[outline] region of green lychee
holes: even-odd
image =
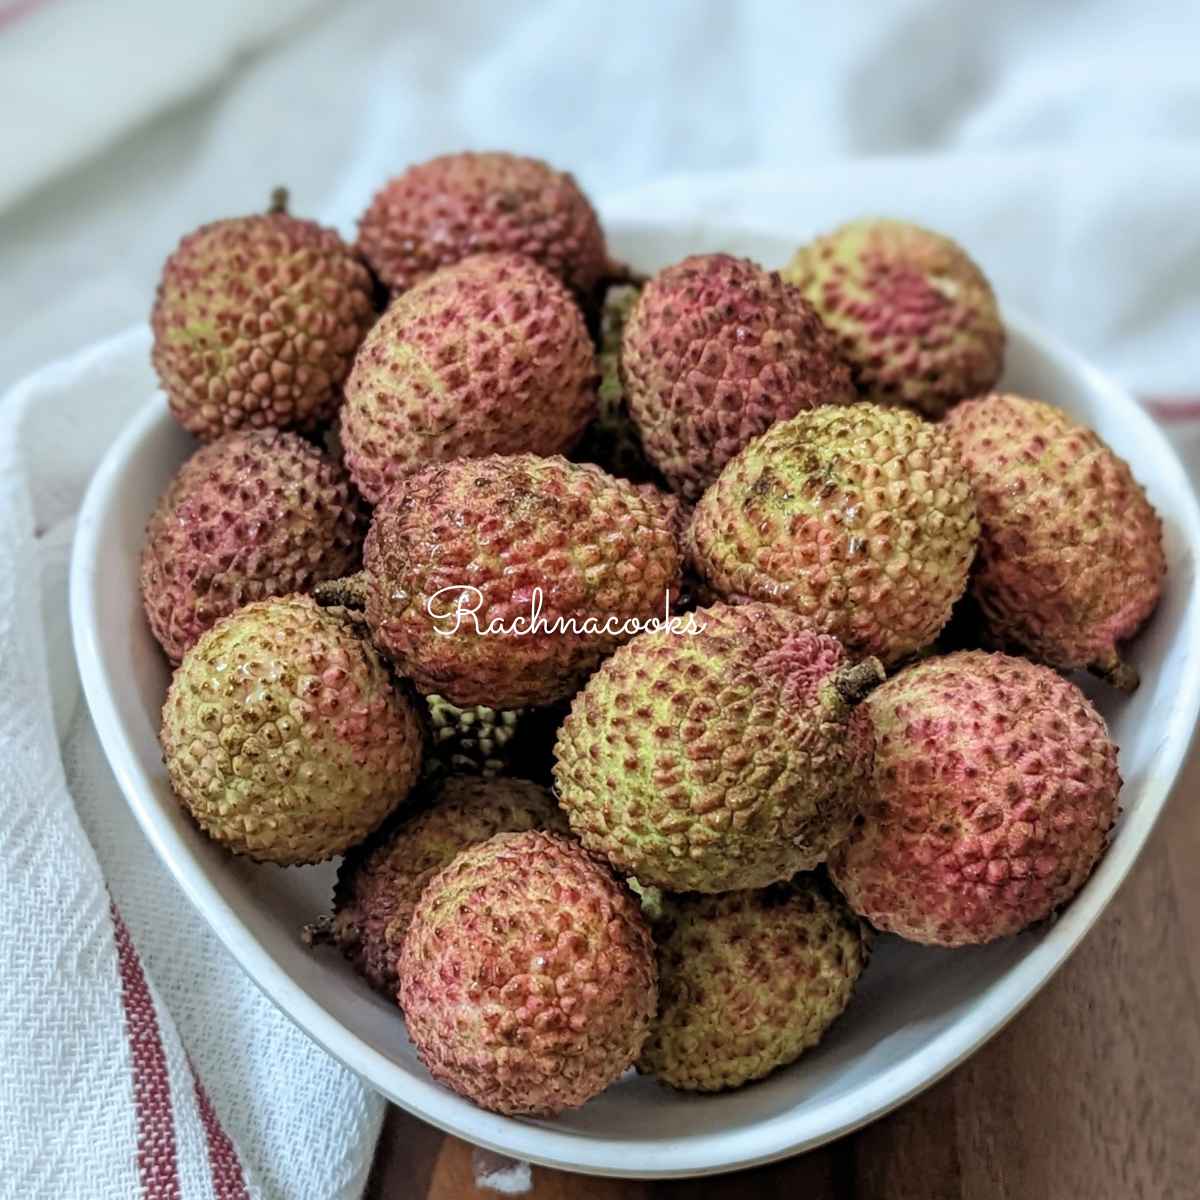
[[[457,706],[437,694],[420,697],[425,706],[430,735],[425,764],[425,775],[430,780],[456,774],[486,776],[514,776],[545,784],[550,782],[556,731],[570,706],[564,700],[550,705],[512,709],[495,709],[486,705]]]
[[[507,763],[509,746],[516,734],[524,709],[495,709],[487,705],[457,706],[436,694],[423,697],[427,712],[431,735],[426,767],[428,772],[490,776],[502,773]]]
[[[206,442],[237,428],[313,428],[334,416],[353,356],[375,317],[371,274],[335,232],[284,212],[286,196],[280,192],[268,214],[222,220],[204,226],[184,238],[165,264],[151,318],[154,341],[152,359],[174,416],[190,432]]]
[[[228,435],[196,451],[177,472],[149,520],[141,561],[140,581],[144,606],[151,629],[173,663],[214,623],[250,601],[308,590],[315,583],[356,570],[367,525],[366,514],[341,466],[294,433],[249,429]]]
[[[560,802],[583,844],[641,882],[676,891],[716,892],[764,886],[818,865],[847,834],[861,806],[871,767],[871,727],[857,701],[884,676],[876,659],[851,666],[836,639],[808,632],[802,619],[785,610],[762,604],[704,609],[692,614],[694,633],[669,630],[643,634],[615,653],[584,686],[558,733],[554,778]]]
[[[857,398],[847,368],[839,356],[834,340],[797,288],[748,260],[716,254],[695,256],[660,272],[644,287],[624,330],[619,364],[626,402],[647,456],[677,492],[694,501],[735,454],[774,423],[821,404],[848,404]]]
[[[347,465],[362,494],[375,504],[407,472],[435,461],[524,452],[547,455],[565,452],[575,445],[596,410],[596,361],[582,312],[564,285],[544,267],[518,254],[477,255],[431,275],[396,299],[367,336],[355,359],[339,420]]]
[[[863,398],[879,403],[902,403],[936,419],[961,399],[992,389],[1001,374],[1006,336],[992,289],[982,271],[958,245],[945,236],[906,222],[882,219],[853,221],[799,249],[781,274],[798,287],[835,335]]]
[[[702,581],[728,600],[758,599],[792,609],[814,630],[835,635],[854,654],[874,654],[889,666],[932,643],[966,586],[979,532],[970,480],[945,431],[905,410],[863,403],[846,407],[825,406],[776,425],[731,461],[697,506],[688,536],[693,563]]]
[[[385,664],[346,613],[320,608],[308,597],[295,595],[253,603],[220,620],[187,651],[172,680],[163,710],[161,740],[168,776],[177,797],[208,836],[235,852],[282,865],[317,862],[334,856],[366,838],[407,796],[420,772],[423,730],[412,703],[395,686]]]
[[[790,1063],[816,1044],[846,1007],[870,954],[868,932],[828,884],[808,874],[763,890],[665,897],[654,930],[658,954],[660,999],[658,1012],[637,1068],[679,1089],[710,1092],[739,1087]]]
[[[657,1004],[656,968],[650,932],[634,897],[607,868],[567,838],[543,832],[503,833],[464,851],[428,883],[416,907],[400,956],[400,998],[412,1042],[434,1078],[488,1110],[514,1115],[553,1115],[579,1106],[617,1080],[639,1057]]]
[[[971,583],[990,639],[1002,646],[1023,650],[1061,669],[1087,668],[1125,691],[1137,686],[1137,671],[1120,659],[1120,644],[1133,637],[1158,605],[1166,569],[1161,520],[1127,465],[1092,431],[1052,405],[1010,394],[996,394],[963,403],[948,416],[945,427],[965,464],[977,498],[982,529],[979,562]]]
[[[878,928],[915,941],[950,946],[982,943],[1013,934],[1049,917],[1079,891],[1105,850],[1118,812],[1119,777],[1116,751],[1101,717],[1075,685],[1046,667],[1003,655],[969,651],[923,661],[900,672],[872,694],[866,703],[876,734],[874,784],[861,824],[830,858],[830,873],[854,910]]]

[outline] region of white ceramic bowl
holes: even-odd
[[[168,478],[194,446],[169,417],[162,394],[154,396],[113,446],[92,481],[80,519],[71,574],[73,632],[87,698],[112,767],[144,831],[188,896],[257,985],[305,1031],[385,1095],[417,1116],[473,1142],[528,1160],[583,1172],[638,1178],[711,1173],[754,1165],[818,1145],[877,1117],[929,1085],[999,1030],[1059,967],[1105,908],[1143,847],[1186,754],[1200,707],[1200,600],[1194,580],[1200,549],[1200,515],[1184,471],[1162,433],[1125,392],[1063,347],[1011,314],[1005,387],[1053,401],[1094,427],[1130,462],[1163,517],[1170,572],[1160,609],[1131,651],[1144,682],[1131,699],[1086,682],[1121,748],[1124,813],[1111,848],[1082,892],[1053,925],[999,944],[947,953],[881,938],[854,1002],[818,1048],[768,1080],[729,1094],[707,1097],[680,1095],[632,1074],[581,1110],[553,1120],[510,1119],[482,1111],[433,1082],[418,1062],[396,1008],[370,990],[334,950],[308,951],[298,938],[301,925],[327,909],[334,867],[280,869],[254,865],[223,853],[200,833],[171,798],[156,737],[169,670],[142,617],[137,579],[144,524]],[[647,271],[694,252],[726,249],[780,265],[793,249],[791,240],[701,226],[667,229],[639,225],[612,230],[615,252]]]

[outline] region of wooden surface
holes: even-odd
[[[827,1147],[757,1170],[702,1180],[667,1182],[630,1182],[582,1177],[534,1167],[523,1195],[534,1200],[734,1200],[1086,1200],[1192,1200],[1200,1196],[1200,760],[1193,763],[1138,864],[1104,917],[1060,973],[1006,1030],[942,1082],[886,1118]],[[477,1182],[506,1163],[391,1108],[367,1193],[370,1200],[494,1200],[501,1193]]]

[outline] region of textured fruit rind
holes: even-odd
[[[663,484],[662,477],[645,456],[637,430],[630,417],[620,376],[620,353],[624,330],[641,290],[633,285],[618,285],[607,289],[602,307],[598,361],[600,381],[597,393],[597,414],[572,456],[575,461],[595,463],[614,476],[638,483]]]
[[[956,243],[941,235],[906,222],[878,219],[855,221],[802,247],[783,271],[783,277],[798,286],[836,337],[863,398],[879,403],[903,403],[935,419],[960,400],[993,388],[1003,367],[1005,333],[993,291],[982,271]]]
[[[663,915],[654,926],[658,957],[660,997],[658,1012],[637,1068],[679,1089],[713,1092],[741,1086],[790,1063],[816,1044],[845,1008],[870,955],[868,933],[832,889],[812,876],[798,876],[795,881],[756,891],[738,891],[716,896],[666,897]]]
[[[376,641],[422,692],[441,694],[457,705],[485,704],[502,709],[549,703],[573,694],[599,662],[632,635],[625,622],[664,617],[667,592],[678,593],[682,566],[673,506],[588,464],[572,464],[563,459],[518,455],[459,461],[424,468],[399,481],[376,510],[365,544],[366,615]],[[475,615],[453,615],[463,587],[477,588]],[[535,589],[542,590],[542,607],[536,633],[529,633]],[[577,622],[575,629],[557,624],[568,619]]]
[[[347,466],[364,496],[375,504],[403,474],[431,462],[523,452],[549,456],[567,451],[577,442],[596,408],[597,368],[592,344],[580,309],[562,282],[532,260],[513,254],[479,255],[439,271],[398,297],[368,334],[355,359],[340,416]]]
[[[875,787],[861,825],[830,858],[831,874],[853,909],[877,927],[915,941],[950,946],[981,943],[1016,933],[1051,915],[1077,893],[1106,849],[1117,814],[1120,783],[1116,750],[1098,713],[1075,685],[1046,667],[1003,655],[968,650],[908,667],[873,693],[866,702],[876,731]]]
[[[332,857],[367,837],[408,794],[419,775],[423,733],[412,703],[394,688],[389,671],[371,646],[341,611],[321,608],[306,596],[291,596],[251,604],[217,623],[186,653],[173,678],[163,710],[161,737],[168,777],[177,796],[208,835],[235,852],[283,865],[316,862]]]
[[[560,173],[541,161],[507,153],[467,153],[443,155],[409,168],[379,191],[359,222],[357,246],[379,277],[394,293],[403,292],[434,271],[477,253],[508,252],[523,254],[542,264],[581,296],[591,292],[607,270],[608,260],[603,232],[592,206],[569,174]]]
[[[212,222],[185,237],[165,264],[151,317],[154,340],[152,360],[176,420],[205,442],[241,427],[312,428],[334,415],[353,356],[375,317],[370,273],[334,231],[281,212]]]
[[[141,560],[140,581],[144,607],[153,633],[173,663],[219,618],[253,601],[309,590],[315,583],[347,574],[357,569],[367,525],[366,514],[341,467],[298,435],[272,430],[234,432],[196,451],[177,472],[149,521]]]
[[[509,761],[512,745],[527,709],[494,709],[487,705],[457,706],[435,694],[422,697],[430,730],[429,749],[425,762],[426,775],[462,774],[492,776],[503,773]]]
[[[1127,465],[1092,431],[1049,404],[1013,395],[997,394],[962,403],[944,423],[966,466],[976,494],[982,529],[979,560],[971,582],[991,636],[1002,644],[1023,649],[1059,668],[1111,667],[1120,642],[1132,637],[1157,606],[1166,569],[1160,519]]]
[[[436,1079],[485,1108],[506,1114],[552,1115],[581,1105],[612,1083],[638,1058],[657,1005],[656,967],[651,936],[633,895],[601,864],[574,843],[551,833],[503,833],[460,854],[428,884],[417,906],[402,950],[400,999],[412,1039],[423,1062]]]
[[[856,399],[848,369],[839,356],[835,342],[798,289],[748,260],[718,254],[691,257],[659,273],[644,287],[623,334],[620,368],[626,401],[646,454],[675,490],[694,501],[736,453],[775,422],[821,404],[848,404]]]
[[[702,634],[646,633],[616,652],[586,684],[558,733],[555,773],[556,792],[576,834],[587,847],[642,882],[675,891],[715,892],[764,886],[819,864],[848,832],[861,806],[871,767],[871,727],[864,711],[851,709],[833,688],[832,676],[846,662],[836,639],[810,633],[793,613],[767,605],[752,604],[739,607],[717,606],[693,614]]]
[[[979,531],[969,478],[945,431],[905,410],[863,403],[847,407],[822,407],[776,425],[733,459],[698,504],[689,532],[690,554],[699,577],[728,601],[754,599],[781,605],[799,614],[811,629],[837,636],[852,653],[876,655],[889,666],[931,644],[965,589]]]
[[[567,821],[548,790],[523,780],[505,778],[485,779],[459,776],[449,778],[420,797],[422,810],[380,830],[367,842],[349,852],[340,867],[334,897],[333,936],[345,955],[373,986],[396,998],[399,985],[397,962],[416,904],[430,879],[464,849],[483,842],[498,833],[545,829],[566,834]]]

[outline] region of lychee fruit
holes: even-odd
[[[169,780],[177,797],[208,836],[236,853],[281,865],[320,862],[365,839],[407,796],[420,772],[423,733],[413,704],[396,687],[383,661],[346,613],[320,608],[307,596],[293,595],[252,603],[216,623],[185,654],[173,678],[163,710],[161,740]]]
[[[456,706],[435,693],[422,698],[426,708],[430,735],[426,766],[427,773],[457,773],[488,776],[503,773],[507,764],[509,748],[516,735],[519,724],[527,709],[496,709],[486,705]]]
[[[237,431],[197,450],[177,472],[149,520],[141,561],[140,580],[144,607],[153,633],[174,663],[216,620],[255,600],[309,590],[314,583],[347,574],[357,569],[367,525],[366,513],[341,466],[295,433],[270,430]]]
[[[731,892],[715,896],[690,895],[662,897],[662,912],[654,925],[659,971],[660,1005],[637,1067],[672,1087],[708,1093],[739,1087],[792,1062],[818,1042],[847,1005],[869,957],[869,933],[828,884],[813,875],[799,875],[793,881],[758,890]]]
[[[567,452],[579,439],[595,411],[597,372],[593,348],[581,311],[563,284],[545,268],[519,254],[479,255],[433,273],[394,301],[360,347],[346,386],[340,417],[340,434],[350,472],[366,499],[376,504],[400,477],[417,467],[434,462],[520,452],[549,455]]]
[[[542,264],[581,297],[589,294],[609,269],[604,235],[591,204],[570,175],[555,170],[540,160],[500,152],[478,153],[464,152],[440,156],[407,169],[379,191],[359,222],[357,246],[380,279],[394,293],[403,292],[434,271],[478,253],[507,252],[523,254]]]
[[[174,416],[191,433],[206,442],[234,429],[266,427],[312,429],[334,416],[354,354],[374,319],[373,283],[368,270],[335,232],[286,213],[286,193],[278,192],[268,214],[215,221],[186,236],[166,262],[150,319],[154,337],[152,360]]]
[[[460,706],[483,704],[499,709],[548,704],[573,694],[596,666],[645,622],[666,617],[668,597],[677,594],[682,569],[674,506],[590,465],[517,454],[436,464],[408,474],[390,491],[374,513],[365,544],[363,573],[340,583],[319,585],[314,594],[326,601],[363,605],[375,643],[424,694],[435,693]]]
[[[866,702],[876,738],[874,785],[860,825],[830,858],[830,872],[852,908],[878,928],[918,942],[948,946],[983,943],[1019,932],[1051,916],[1077,893],[1106,849],[1118,811],[1119,778],[1116,751],[1102,719],[1077,686],[1048,668],[1022,659],[967,650],[914,664],[877,689]]]
[[[688,533],[691,558],[700,579],[728,601],[761,600],[794,610],[812,630],[836,635],[853,654],[873,654],[889,666],[931,644],[966,587],[979,529],[969,478],[945,431],[906,410],[862,403],[846,407],[823,406],[776,425],[733,459],[698,504]]]
[[[334,913],[327,933],[370,984],[395,998],[398,989],[397,960],[415,907],[428,881],[460,852],[499,833],[544,829],[567,834],[567,822],[549,791],[533,783],[513,778],[487,779],[453,775],[430,789],[421,788],[420,811],[389,823],[365,843],[351,850],[341,864],[334,895]]]
[[[574,832],[588,849],[603,855],[620,871],[672,891],[718,892],[764,886],[818,865],[846,835],[862,804],[871,768],[872,727],[858,701],[884,677],[877,660],[851,665],[835,638],[808,632],[801,617],[767,604],[699,609],[684,628],[642,634],[614,654],[584,686],[559,730],[554,775],[557,793]]]
[[[752,262],[723,254],[693,256],[662,271],[645,285],[624,330],[619,363],[625,399],[647,456],[677,492],[694,501],[738,451],[775,422],[820,405],[849,403],[857,399],[848,369],[839,356],[836,343],[797,288]]]
[[[862,397],[877,403],[902,403],[935,419],[960,400],[991,389],[1001,375],[1006,337],[992,288],[976,263],[951,239],[901,220],[867,219],[849,223],[799,249],[781,274],[801,290],[836,337]]]
[[[661,475],[649,461],[642,447],[638,432],[629,414],[620,375],[620,350],[624,330],[641,290],[633,285],[617,285],[607,289],[601,313],[599,356],[600,382],[597,395],[597,413],[571,457],[576,461],[596,463],[612,475],[639,483],[666,484]]]
[[[420,697],[426,708],[426,722],[430,732],[425,762],[425,777],[434,779],[456,774],[491,776],[516,776],[546,785],[550,782],[556,732],[569,707],[567,700],[544,706],[498,710],[487,705],[458,706],[435,694]]]
[[[486,1109],[512,1115],[552,1115],[578,1107],[616,1081],[638,1059],[656,1008],[657,992],[653,943],[635,898],[607,868],[567,838],[543,832],[503,833],[464,851],[428,883],[416,907],[400,956],[400,998],[412,1042],[434,1078]]]
[[[995,394],[965,402],[949,414],[945,426],[974,486],[982,530],[978,563],[971,582],[989,639],[1001,646],[1020,650],[1061,669],[1087,668],[1125,691],[1137,687],[1137,670],[1120,659],[1120,644],[1133,637],[1158,605],[1166,569],[1161,520],[1127,465],[1092,431],[1052,405],[1010,394]]]

